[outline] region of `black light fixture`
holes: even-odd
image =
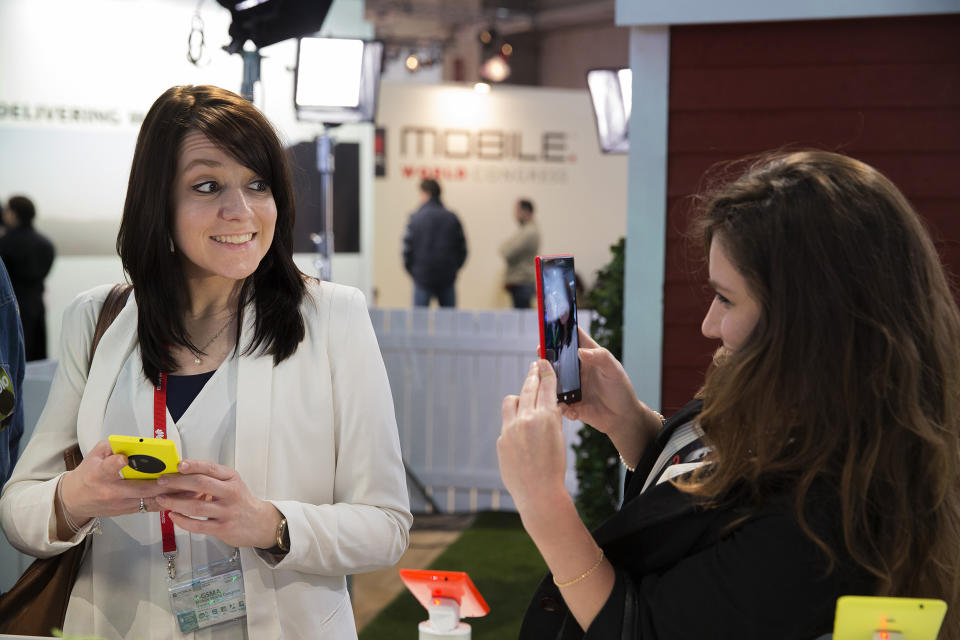
[[[229,30],[231,41],[224,49],[230,53],[240,53],[247,40],[251,40],[258,49],[288,39],[315,33],[321,28],[333,0],[217,0],[219,4],[230,11],[232,20]]]

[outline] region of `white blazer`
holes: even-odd
[[[235,466],[253,495],[273,502],[287,518],[292,550],[277,564],[270,555],[248,548],[241,549],[246,596],[248,634],[252,638],[356,638],[356,632],[344,576],[395,565],[408,545],[411,517],[390,387],[362,293],[350,287],[311,281],[301,309],[307,333],[295,354],[274,368],[271,356],[242,356],[237,363],[237,392]],[[105,437],[103,426],[105,410],[123,364],[136,347],[137,307],[132,295],[99,344],[88,378],[87,368],[93,329],[110,286],[102,286],[79,295],[64,314],[60,361],[44,411],[0,499],[0,524],[13,546],[30,555],[46,558],[82,541],[84,531],[67,543],[56,539],[54,503],[57,480],[63,471],[62,451],[78,441],[84,454]],[[110,605],[93,597],[98,565],[117,561],[94,536],[68,609],[68,626],[85,627],[75,631],[115,637],[117,631],[109,619]],[[252,306],[245,315],[240,345],[248,345],[255,324]],[[142,548],[161,565],[160,548]],[[151,582],[161,581],[165,571],[162,565]],[[175,428],[169,434],[179,440]]]

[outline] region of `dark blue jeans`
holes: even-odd
[[[423,287],[414,282],[414,306],[421,307],[428,307],[433,296],[437,298],[440,307],[447,307],[451,308],[456,306],[456,296],[454,284],[445,288],[435,289]]]

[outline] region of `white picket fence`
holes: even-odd
[[[472,512],[480,510],[516,510],[503,485],[498,468],[496,445],[501,426],[501,406],[504,396],[518,393],[530,363],[535,360],[539,335],[536,310],[486,312],[461,310],[421,309],[371,309],[370,314],[390,379],[400,434],[401,447],[407,469],[412,511],[431,512],[435,506],[443,512]],[[573,452],[568,450],[566,485],[571,492],[577,491]],[[582,423],[563,420],[563,429],[568,442],[573,442]],[[589,329],[590,312],[577,315],[583,328]]]

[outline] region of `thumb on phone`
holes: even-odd
[[[584,331],[582,327],[578,325],[578,334],[581,347],[585,348],[592,349],[602,348],[591,336]]]
[[[99,458],[101,462],[101,468],[104,473],[112,475],[117,475],[123,467],[129,463],[126,455],[114,453],[113,449],[108,440],[104,440],[97,443],[94,447],[87,455],[88,458]]]

